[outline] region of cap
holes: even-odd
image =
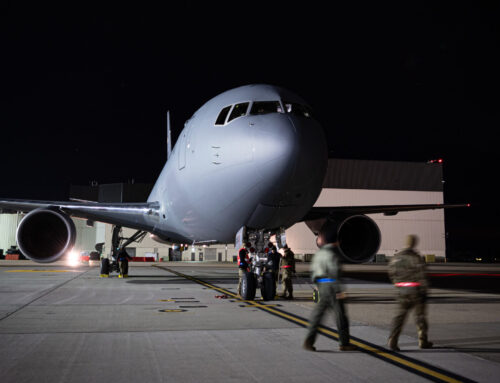
[[[408,235],[406,238],[406,244],[407,248],[413,248],[417,245],[418,241],[418,237],[417,236],[412,234],[413,235]]]

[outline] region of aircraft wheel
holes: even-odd
[[[253,273],[249,272],[245,272],[245,273],[242,278],[241,289],[241,297],[245,300],[253,300],[255,299],[256,287],[256,281],[255,276]]]
[[[273,273],[268,271],[263,274],[263,278],[262,282],[261,293],[263,300],[266,301],[273,300],[275,296],[276,291],[275,290],[274,276]]]
[[[101,261],[100,272],[101,276],[109,276],[109,259],[106,258],[102,258]]]

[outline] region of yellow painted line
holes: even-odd
[[[444,381],[449,382],[457,383],[461,381],[427,368],[418,364],[412,362],[401,358],[391,353],[382,351],[364,343],[351,339],[350,343],[360,348],[375,354],[382,356],[395,362],[406,366],[410,368],[432,376]],[[325,334],[338,338],[338,335],[331,331],[327,329],[319,328],[319,331]]]
[[[350,343],[364,350],[400,365],[406,366],[408,368],[433,377],[445,382],[456,383],[463,382],[434,370],[397,356],[390,352],[386,352],[371,346],[363,342],[351,339]],[[221,292],[234,298],[240,302],[248,303],[248,307],[256,307],[269,312],[273,314],[306,327],[309,325],[309,322],[283,312],[275,310],[272,307],[277,305],[271,305],[263,304],[257,301],[251,301],[240,299],[237,295],[226,290],[215,286],[201,280],[178,273],[170,269],[164,268],[168,271],[214,290]],[[319,332],[331,337],[338,339],[340,337],[336,333],[320,326],[318,329]]]
[[[4,272],[17,273],[29,272],[40,273],[48,273],[46,272],[53,273],[74,272],[76,272],[77,271],[71,270],[7,270]]]
[[[174,300],[170,299],[162,299],[157,301],[161,302],[176,302]]]

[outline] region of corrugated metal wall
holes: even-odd
[[[353,160],[344,159],[329,159],[328,166],[323,185],[324,188],[334,188],[374,190],[403,190],[426,191],[443,191],[442,172],[442,165],[438,163],[426,163],[383,161]]]
[[[16,214],[0,214],[0,249],[3,249],[4,253],[8,250],[11,246],[16,245],[16,232],[19,220],[20,220],[20,215]]]

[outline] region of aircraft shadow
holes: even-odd
[[[427,298],[427,303],[446,304],[473,304],[496,303],[500,303],[500,297],[480,297],[476,298],[472,297],[471,298],[460,296],[447,296],[443,297],[439,296],[433,297],[432,296]],[[347,298],[347,302],[353,304],[373,303],[382,304],[394,304],[398,302],[395,296],[362,296],[358,297],[354,296],[350,296]]]
[[[193,284],[194,282],[184,279],[160,279],[162,280],[156,279],[147,280],[137,279],[131,279],[136,277],[129,277],[132,278],[127,280],[127,283],[132,284],[136,284],[145,285],[149,284],[153,285],[164,284]]]

